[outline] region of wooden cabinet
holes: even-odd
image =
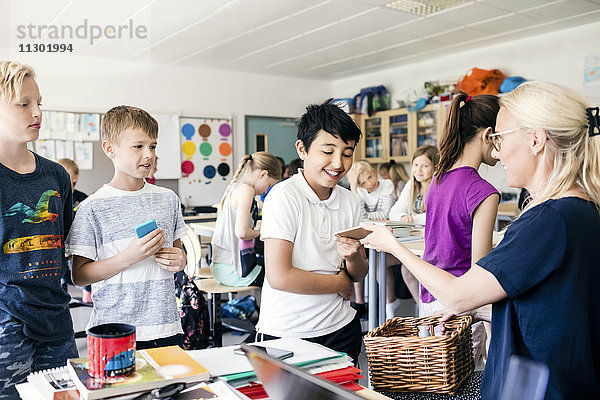
[[[352,116],[361,129],[363,136],[355,154],[355,160],[366,160],[374,164],[386,162],[393,159],[397,162],[410,162],[410,158],[417,147],[427,144],[438,146],[439,139],[446,117],[446,105],[442,103],[435,103],[415,112],[408,112],[406,108],[378,112],[371,116],[361,115]]]

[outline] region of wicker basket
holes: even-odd
[[[418,325],[439,325],[439,316],[419,318],[406,318],[398,317],[391,319],[365,336],[364,340],[369,367],[371,383],[374,389],[378,391],[413,391],[455,394],[461,384],[474,371],[474,360],[472,355],[471,316],[456,316],[445,323],[445,336],[418,337]]]

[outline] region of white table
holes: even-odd
[[[369,253],[369,266],[368,281],[369,297],[368,301],[369,305],[368,314],[368,328],[370,332],[386,321],[386,253],[384,252],[379,252],[374,249],[367,246]],[[402,243],[415,254],[421,257],[423,254],[425,245],[424,240],[416,240]],[[380,278],[379,287],[377,290],[377,277],[378,273]]]

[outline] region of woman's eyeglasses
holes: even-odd
[[[515,129],[511,129],[502,131],[500,131],[487,135],[490,140],[493,147],[496,151],[496,152],[500,152],[502,140],[502,135],[514,132],[520,131],[522,129],[520,128],[513,128]]]

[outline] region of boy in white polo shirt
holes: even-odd
[[[266,278],[263,286],[261,313],[257,327],[260,338],[297,337],[319,343],[335,350],[345,352],[356,362],[360,351],[362,340],[360,322],[348,300],[353,290],[353,283],[363,278],[368,270],[364,249],[358,240],[336,237],[333,233],[361,224],[361,214],[359,200],[355,195],[337,184],[352,166],[354,149],[361,135],[360,130],[348,115],[333,103],[327,102],[308,106],[299,124],[296,148],[305,168],[289,179],[274,186],[264,204],[261,238],[265,243],[265,256]]]

